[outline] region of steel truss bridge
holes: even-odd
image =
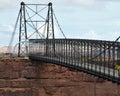
[[[120,67],[120,42],[118,42],[119,37],[114,41],[93,40],[79,39],[70,39],[66,38],[58,22],[57,18],[56,18],[52,7],[52,3],[46,4],[26,4],[22,1],[20,11],[18,17],[17,22],[19,21],[19,26],[20,24],[19,31],[19,35],[18,52],[18,56],[22,56],[25,54],[27,54],[31,60],[37,60],[52,63],[57,64],[75,69],[90,74],[118,83],[120,83],[120,71],[119,73]],[[61,32],[65,38],[61,38],[56,39],[55,37],[54,22],[54,16],[56,20]],[[38,6],[47,6],[47,13],[46,18],[39,14],[44,8],[40,10],[38,10]],[[32,35],[28,36],[28,31],[31,31],[28,29],[28,25],[32,27],[35,31]],[[42,20],[38,19],[40,20],[31,19],[36,15],[43,19]],[[30,16],[28,10],[27,12],[27,8],[33,12],[36,13],[31,16]],[[45,28],[43,33],[39,32],[41,30],[38,30],[44,26],[44,29]],[[37,36],[36,38],[30,38],[34,33],[38,35]],[[42,25],[42,27],[38,27],[40,21],[45,23]],[[36,11],[30,7],[31,6],[35,6]],[[27,45],[26,44],[26,40],[29,44],[29,46]],[[12,36],[12,40],[15,33],[15,31]],[[16,24],[15,28],[17,25],[17,23]]]
[[[45,40],[39,39],[30,39],[29,42],[29,58],[34,60],[38,60],[46,62],[53,63],[76,69],[80,71],[86,72],[93,75],[98,76],[102,78],[110,80],[114,82],[120,83],[120,75],[119,71],[115,68],[115,65],[120,63],[120,43],[116,42],[105,41],[91,40],[72,39],[54,39],[56,40],[50,39],[49,40],[43,39]],[[54,47],[53,48],[53,43],[56,46]]]

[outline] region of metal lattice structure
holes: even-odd
[[[21,4],[19,14],[16,22],[15,29],[13,33],[12,38],[10,42],[10,46],[11,46],[15,33],[18,22],[19,24],[19,32],[18,53],[19,58],[20,56],[24,56],[28,55],[28,49],[29,51],[28,44],[28,39],[33,38],[43,39],[47,39],[47,40],[51,38],[52,39],[56,38],[55,37],[54,33],[54,29],[53,14],[54,16],[53,11],[52,5],[51,1],[49,4],[26,4],[23,2],[21,2]],[[55,49],[55,44],[53,44],[53,49]],[[47,46],[46,44],[46,48],[50,49]],[[47,44],[47,41],[46,42]]]

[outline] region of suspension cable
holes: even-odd
[[[57,25],[65,39],[67,39],[59,23],[54,11],[53,10],[53,14],[56,21]]]
[[[120,39],[120,35],[115,41],[116,42]]]
[[[11,51],[11,49],[14,38],[17,27],[20,15],[21,11],[21,8],[20,8],[17,18],[13,31],[12,36],[9,43],[8,50],[10,53]]]
[[[119,38],[120,40],[120,35],[110,46],[107,46],[109,47],[105,49],[96,56],[93,58],[89,60],[91,60],[95,59],[103,53],[108,49],[110,49],[110,47],[114,45],[114,43],[118,42]]]

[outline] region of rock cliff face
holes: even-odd
[[[67,68],[63,67],[53,64],[46,63],[40,62],[36,62],[28,60],[18,58],[16,59],[4,59],[0,61],[0,96],[95,96],[96,93],[96,96],[120,96],[120,90],[119,85],[98,78],[91,75],[86,74],[82,72],[80,72]],[[96,84],[95,85],[94,80],[96,80]]]

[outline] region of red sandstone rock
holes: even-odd
[[[111,82],[106,81],[88,74],[67,68],[52,64],[47,63],[47,64],[39,62],[34,62],[20,58],[16,58],[12,59],[3,59],[0,63],[0,96],[94,96],[95,92],[96,94],[96,96],[120,96],[120,86]],[[96,79],[96,87],[94,84],[94,79]],[[96,90],[93,89],[95,88]]]

